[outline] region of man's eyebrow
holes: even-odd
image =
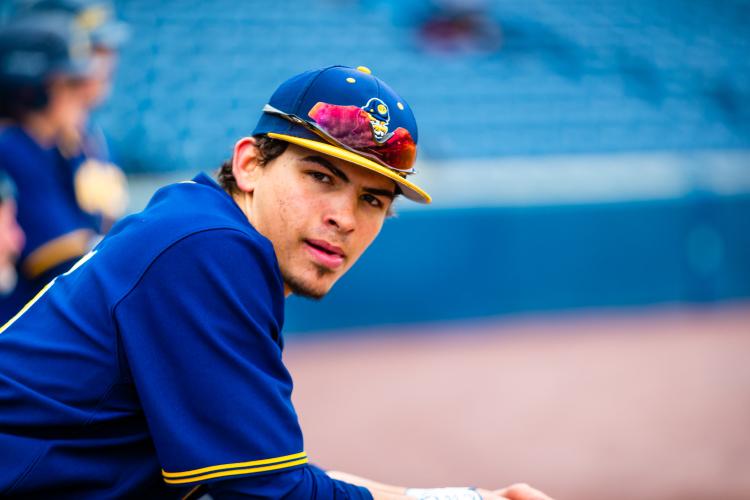
[[[304,158],[303,157],[303,161],[313,162],[331,171],[331,173],[345,182],[349,182],[348,177],[341,170],[336,167],[329,161],[323,157],[315,155],[311,155]]]
[[[301,160],[315,163],[331,171],[331,173],[345,182],[349,182],[349,180],[345,173],[335,166],[325,158],[317,155],[309,155]],[[363,190],[368,193],[387,197],[391,200],[395,199],[396,193],[393,191],[385,189],[364,187]]]
[[[393,191],[385,189],[373,188],[368,188],[366,187],[362,190],[371,194],[378,195],[386,197],[391,200],[395,199],[396,193]]]

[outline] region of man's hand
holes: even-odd
[[[495,497],[487,497],[482,494],[483,499],[490,498],[504,498],[510,500],[553,500],[552,498],[538,490],[535,489],[524,483],[518,483],[491,493],[497,496]]]

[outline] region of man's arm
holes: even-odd
[[[272,476],[258,477],[250,477],[210,484],[202,493],[208,492],[214,500],[229,500],[249,498],[282,498],[286,500],[363,500],[371,498],[375,500],[412,500],[419,498],[434,500],[461,500],[481,497],[482,500],[552,500],[550,497],[524,484],[518,484],[496,491],[462,488],[439,488],[423,490],[410,490],[404,487],[384,484],[347,473],[335,471],[326,473],[311,464],[302,469]],[[253,492],[263,492],[263,497],[257,497]]]
[[[314,500],[370,500],[374,497],[366,488],[331,478],[315,466],[308,465],[299,469],[281,473],[264,476],[248,476],[232,480],[222,481],[208,484],[205,490],[215,500],[255,499]]]
[[[132,381],[156,451],[164,482],[181,489],[256,475],[259,479],[255,484],[273,491],[274,485],[266,482],[276,477],[283,482],[285,473],[304,469],[307,461],[297,417],[291,402],[292,380],[283,364],[278,338],[283,307],[283,284],[269,257],[272,247],[253,241],[237,230],[216,229],[190,235],[167,248],[155,259],[133,287],[113,310],[121,342],[123,376]],[[257,490],[249,490],[259,498],[282,498]]]

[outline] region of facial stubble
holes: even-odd
[[[285,283],[293,294],[315,300],[320,300],[327,294],[328,290],[320,291],[313,288],[296,277],[282,270],[282,277]],[[322,279],[326,276],[334,272],[330,269],[317,264],[313,264],[316,270],[317,279]]]

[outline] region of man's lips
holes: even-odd
[[[304,240],[306,248],[315,260],[322,265],[329,268],[334,269],[342,265],[345,259],[345,254],[340,247],[330,244],[322,240],[311,240]]]

